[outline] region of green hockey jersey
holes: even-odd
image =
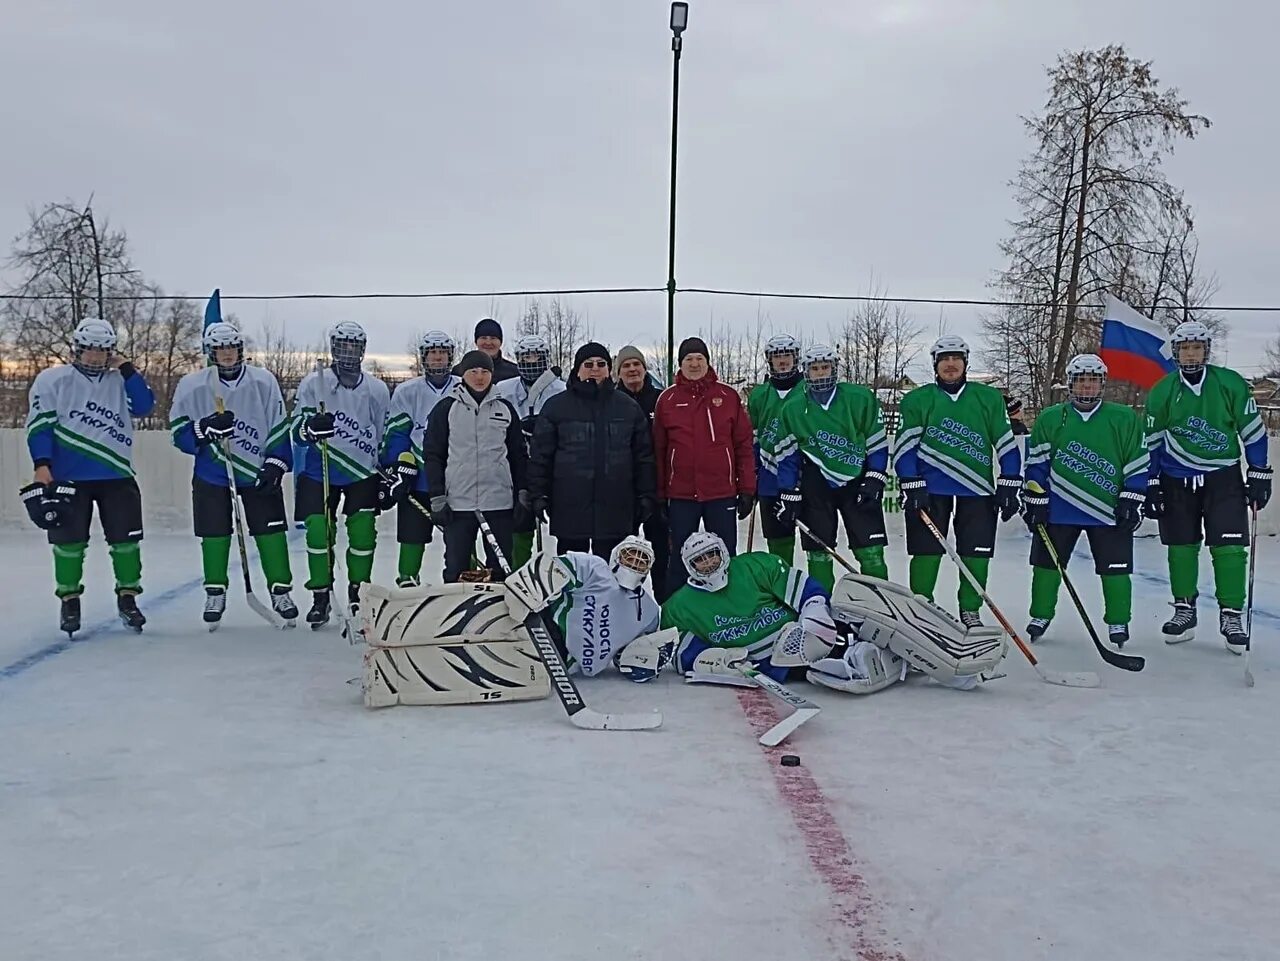
[[[1105,402],[1084,415],[1074,405],[1067,403],[1050,406],[1037,417],[1027,445],[1026,482],[1038,484],[1050,494],[1050,522],[1080,526],[1114,525],[1116,503],[1122,490],[1146,494],[1148,458],[1140,416],[1131,408],[1117,403]]]
[[[865,469],[883,472],[887,469],[889,448],[880,406],[876,395],[865,387],[848,383],[839,383],[826,406],[819,402],[807,388],[792,393],[783,403],[778,417],[780,425],[770,456],[776,465],[780,489],[793,489],[799,486],[801,456],[815,464],[832,487],[842,486],[858,478]]]
[[[986,496],[995,493],[996,463],[1001,476],[1019,477],[1021,473],[1021,454],[1013,435],[1002,394],[988,385],[969,382],[953,395],[934,383],[915,388],[904,397],[900,409],[901,423],[894,447],[893,462],[895,472],[901,480],[924,478],[929,493],[937,495]]]
[[[747,412],[754,430],[757,473],[757,495],[765,497],[776,497],[779,492],[777,477],[777,465],[772,452],[776,449],[781,425],[779,415],[785,399],[803,390],[803,386],[794,386],[780,391],[769,379],[751,390],[747,402]]]
[[[1249,466],[1267,465],[1267,437],[1248,383],[1234,370],[1207,364],[1200,384],[1190,385],[1177,370],[1167,375],[1152,388],[1147,401],[1147,444],[1151,454],[1150,470],[1153,477],[1162,473],[1185,478],[1237,465],[1241,458],[1241,443]]]

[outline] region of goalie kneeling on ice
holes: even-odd
[[[954,688],[967,689],[976,685],[983,674],[995,668],[1007,653],[1007,638],[999,628],[979,628],[968,631],[945,611],[901,585],[862,575],[846,574],[836,583],[830,602],[832,616],[838,621],[850,624],[856,637],[894,655],[908,666],[924,673],[940,683]],[[885,686],[902,676],[888,672]]]
[[[500,583],[439,584],[405,589],[366,584],[361,591],[361,618],[367,648],[364,654],[362,685],[365,706],[420,705],[448,705],[540,699],[550,695],[550,679],[529,636],[508,609],[506,591]]]

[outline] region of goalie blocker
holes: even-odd
[[[858,641],[875,646],[871,649],[855,642],[851,647],[863,678],[849,681],[847,686],[828,683],[823,660],[813,664],[808,679],[854,693],[872,693],[904,677],[904,666],[916,669],[947,686],[966,690],[976,685],[983,674],[994,669],[1007,653],[1007,638],[997,627],[967,630],[945,611],[901,585],[863,575],[847,574],[836,583],[829,606],[836,621],[849,624]]]
[[[521,626],[523,610],[508,611],[506,590],[499,583],[433,585],[413,588],[387,588],[373,584],[362,585],[360,611],[367,648],[364,655],[362,686],[365,706],[420,705],[447,705],[540,699],[550,695],[550,680],[531,640]]]

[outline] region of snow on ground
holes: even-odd
[[[565,722],[557,702],[368,711],[359,704],[359,652],[328,631],[271,632],[251,617],[235,593],[223,629],[210,635],[199,622],[198,549],[187,535],[150,535],[144,544],[146,633],[134,637],[115,624],[101,543],[92,545],[83,641],[60,643],[48,551],[37,532],[6,530],[0,537],[5,627],[0,639],[0,958],[9,961],[321,959],[799,961],[854,958],[952,961],[1274,959],[1280,932],[1280,835],[1275,830],[1280,671],[1280,542],[1263,543],[1252,691],[1243,686],[1241,661],[1222,650],[1212,602],[1202,603],[1200,638],[1169,649],[1156,636],[1168,609],[1161,547],[1140,540],[1133,650],[1150,658],[1142,675],[1113,670],[1097,659],[1064,592],[1052,633],[1036,650],[1049,668],[1099,671],[1105,687],[1080,691],[1043,685],[1014,649],[1004,678],[966,694],[917,679],[862,700],[796,684],[825,709],[784,747],[804,763],[785,769],[753,739],[769,712],[757,692],[686,687],[672,676],[643,687],[615,677],[583,683],[590,703],[611,709],[664,711],[663,729],[644,733],[581,732]],[[1026,531],[1007,525],[992,573],[996,597],[1022,626],[1029,588]],[[1076,558],[1077,580],[1097,616],[1099,592],[1089,566]],[[395,558],[385,526],[377,577],[389,583]],[[900,538],[893,539],[891,572],[906,575]],[[942,598],[952,602],[955,576],[944,567]],[[301,543],[294,543],[295,575],[304,570]]]

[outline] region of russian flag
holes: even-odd
[[[1165,330],[1159,323],[1141,314],[1122,301],[1108,294],[1103,296],[1105,309],[1099,354],[1108,367],[1109,377],[1127,381],[1145,389],[1150,389],[1164,376],[1175,369]]]
[[[204,316],[204,322],[203,327],[206,329],[211,325],[222,321],[220,302],[220,288],[214,290],[206,305]]]

